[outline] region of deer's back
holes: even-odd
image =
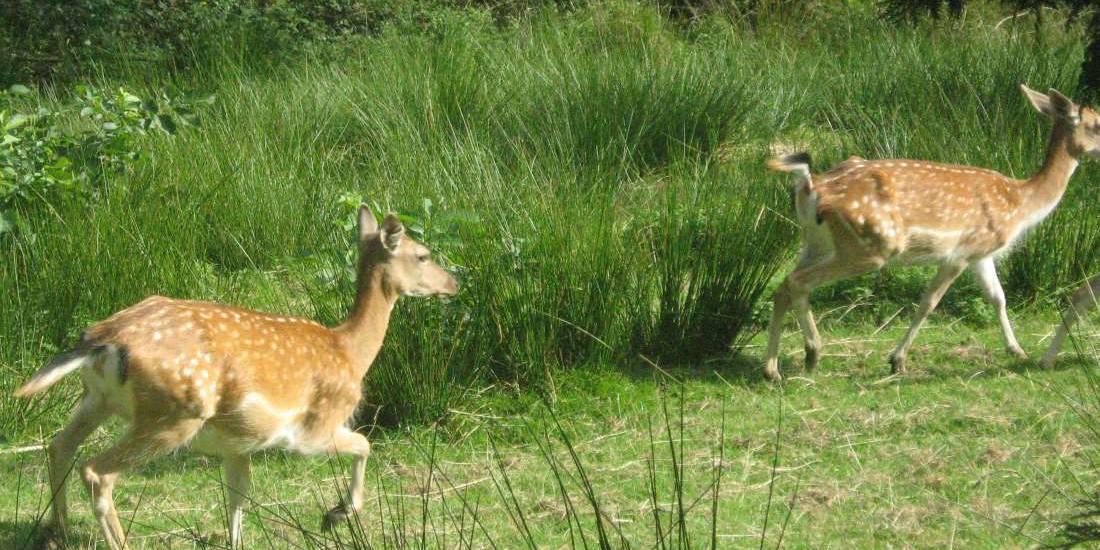
[[[345,422],[357,405],[362,387],[334,332],[312,321],[205,302],[151,297],[89,328],[85,338],[96,343],[112,343],[121,350],[124,358],[118,372],[90,374],[120,403],[123,415],[146,422],[147,418],[199,417],[208,423],[195,441],[204,451],[218,453],[226,446],[237,452],[279,445],[308,451]]]
[[[832,218],[834,224],[850,227],[864,246],[885,250],[887,257],[899,256],[913,261],[934,260],[950,255],[965,257],[986,255],[1007,245],[1015,235],[1013,222],[1021,202],[1016,181],[994,171],[965,166],[906,160],[883,160],[877,161],[849,160],[814,178],[814,185],[819,197],[818,208],[821,218]]]

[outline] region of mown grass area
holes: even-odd
[[[815,548],[1028,548],[1051,541],[1083,490],[1099,481],[1089,461],[1096,456],[1097,440],[1070,405],[1094,403],[1086,371],[1096,360],[1068,355],[1054,372],[1005,358],[995,327],[975,329],[939,315],[913,350],[913,371],[901,377],[889,377],[885,357],[906,324],[898,319],[883,328],[851,324],[832,314],[822,323],[828,337],[821,371],[792,377],[783,389],[762,384],[746,360],[723,361],[696,368],[659,370],[640,361],[630,369],[604,368],[555,375],[549,402],[520,388],[490,392],[453,411],[445,426],[374,432],[367,505],[357,525],[325,536],[319,530],[321,512],[337,501],[348,462],[268,452],[256,457],[254,502],[247,517],[246,538],[254,547],[287,548],[316,547],[547,548],[599,546],[595,515],[568,449],[572,448],[593,490],[612,547],[689,547],[758,547]],[[226,545],[218,462],[181,453],[124,478],[115,497],[129,522],[135,548],[218,548]],[[42,455],[1,455],[0,508],[19,511],[4,520],[10,532],[0,542],[23,541],[48,497]],[[82,492],[73,487],[76,548],[86,548],[99,536]],[[1035,350],[1053,319],[1035,317],[1019,324],[1022,345]],[[1095,351],[1100,343],[1094,323],[1078,331],[1078,346]],[[110,434],[101,429],[90,448],[102,448]],[[743,351],[748,354],[764,342],[754,338]],[[798,336],[791,331],[785,341],[794,350]],[[657,517],[664,536],[656,536]]]

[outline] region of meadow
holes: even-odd
[[[848,157],[925,159],[980,165],[1022,178],[1038,168],[1050,124],[1028,106],[1018,85],[1074,93],[1084,41],[1082,27],[1054,11],[1039,24],[981,3],[964,19],[897,24],[870,3],[817,6],[810,17],[671,19],[648,3],[609,2],[562,11],[545,8],[503,21],[480,9],[440,9],[414,29],[395,25],[366,36],[267,54],[262,37],[246,32],[213,38],[178,66],[112,62],[88,70],[81,89],[68,82],[9,90],[0,105],[14,114],[50,108],[58,131],[84,132],[89,176],[45,187],[5,188],[0,223],[0,392],[8,394],[46,359],[72,344],[87,324],[152,294],[220,301],[339,324],[351,303],[353,219],[359,201],[400,213],[414,236],[430,245],[463,282],[462,293],[447,301],[406,299],[399,304],[383,351],[368,377],[360,423],[377,445],[369,476],[378,488],[359,522],[328,536],[318,532],[319,517],[344,482],[342,462],[271,453],[262,457],[246,537],[274,548],[472,547],[1029,547],[1054,541],[1096,486],[1095,385],[1088,367],[1100,360],[1096,323],[1083,323],[1062,367],[1050,373],[1002,355],[991,311],[968,276],[954,287],[913,350],[910,374],[889,378],[885,352],[903,330],[929,272],[911,268],[859,278],[817,292],[826,346],[821,371],[802,374],[794,334],[784,343],[787,386],[769,387],[759,374],[760,331],[770,311],[769,294],[793,260],[798,243],[785,179],[763,168],[773,142],[807,147],[822,167]],[[1040,354],[1065,293],[1100,269],[1100,171],[1085,161],[1057,211],[999,264],[1023,347]],[[215,463],[180,454],[122,480],[118,502],[145,547],[225,547]],[[46,496],[42,453],[3,451],[38,444],[60,427],[80,388],[74,378],[38,400],[0,399],[0,545],[32,548]],[[160,98],[154,110],[189,122],[135,133],[122,153],[96,112],[141,117],[126,96]],[[80,544],[91,547],[97,535],[86,504],[78,504]],[[41,182],[62,168],[43,165]],[[101,447],[114,428],[92,437]]]

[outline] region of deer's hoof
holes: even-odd
[[[765,365],[764,371],[764,375],[767,380],[774,383],[782,383],[782,377],[779,372],[777,365],[769,363]]]
[[[890,355],[889,362],[891,366],[891,373],[895,375],[903,373],[905,370],[906,358],[903,356]]]
[[[56,550],[67,547],[66,542],[69,538],[69,534],[66,528],[59,526],[55,522],[50,522],[42,526],[42,530],[36,535],[34,540],[29,547],[41,550]]]
[[[807,345],[805,348],[805,369],[808,371],[812,371],[817,368],[820,358],[820,352],[819,348]]]
[[[1043,356],[1039,363],[1042,369],[1049,370],[1053,369],[1057,358],[1057,354],[1051,354],[1047,353],[1049,354]]]
[[[1028,355],[1022,348],[1018,347],[1011,347],[1006,350],[1019,361],[1025,361],[1028,359]]]
[[[69,533],[67,528],[64,524],[60,524],[52,520],[43,525],[44,532],[51,537],[56,538],[64,539],[68,538]]]
[[[347,521],[354,513],[346,504],[340,504],[325,513],[322,519],[322,528],[325,532],[330,531],[337,525]]]

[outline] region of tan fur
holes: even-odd
[[[1026,193],[1019,183],[995,172],[962,166],[903,160],[881,161],[847,161],[827,173],[815,177],[818,196],[817,213],[833,230],[843,227],[851,230],[860,247],[877,253],[889,260],[933,260],[946,257],[981,258],[999,250],[1014,238],[1023,227],[1022,221],[1031,211],[1022,207]]]
[[[71,422],[50,445],[50,471],[53,500],[53,523],[64,530],[66,505],[64,482],[78,444],[110,415],[122,416],[131,426],[118,444],[87,462],[80,470],[93,499],[96,517],[111,549],[125,548],[125,537],[110,497],[118,474],[190,442],[196,451],[223,457],[229,491],[231,544],[240,545],[241,512],[248,491],[249,454],[265,448],[280,447],[307,453],[351,453],[357,457],[347,498],[326,516],[326,524],[344,519],[362,505],[363,468],[371,447],[364,437],[346,427],[361,397],[361,382],[382,345],[393,305],[400,295],[455,294],[458,283],[428,257],[427,249],[406,236],[398,219],[388,215],[381,230],[364,206],[360,212],[360,257],[357,298],[346,323],[331,329],[309,320],[259,312],[214,303],[151,297],[88,328],[81,347],[65,356],[78,356],[86,349],[93,354],[80,367],[87,391]],[[56,381],[50,372],[55,360],[17,392],[22,395],[38,392]]]
[[[908,332],[891,356],[894,373],[903,370],[907,352],[920,326],[958,275],[970,267],[997,312],[1008,351],[1019,357],[1025,357],[1014,336],[1006,312],[1004,296],[992,259],[1007,250],[1022,233],[1046,217],[1060,200],[1080,155],[1100,152],[1100,117],[1089,108],[1080,108],[1056,91],[1049,96],[1021,87],[1038,111],[1051,117],[1054,123],[1044,163],[1039,173],[1026,180],[1017,180],[988,169],[910,160],[865,160],[854,156],[822,174],[805,173],[796,186],[795,205],[803,235],[802,259],[797,267],[776,290],[764,374],[770,379],[779,381],[778,350],[781,323],[787,311],[794,308],[806,342],[807,367],[814,368],[820,351],[820,340],[808,301],[809,292],[824,283],[879,269],[889,263],[934,263],[940,270],[926,292]],[[768,164],[774,169],[793,171],[796,165],[785,160],[798,157],[808,162],[808,154],[784,156]]]
[[[213,303],[177,300],[154,296],[91,327],[85,332],[90,341],[109,342],[129,351],[126,391],[134,397],[122,414],[132,420],[133,412],[157,409],[163,414],[209,419],[211,426],[232,435],[232,448],[210,450],[217,452],[250,451],[265,448],[278,427],[291,422],[303,431],[297,449],[323,448],[327,436],[350,416],[359,400],[361,379],[374,355],[351,357],[346,348],[347,333],[335,331],[305,319],[261,313]],[[274,421],[265,407],[262,402],[275,411],[301,411]],[[111,373],[93,373],[104,380],[96,384],[118,384]],[[371,336],[380,342],[381,335]]]

